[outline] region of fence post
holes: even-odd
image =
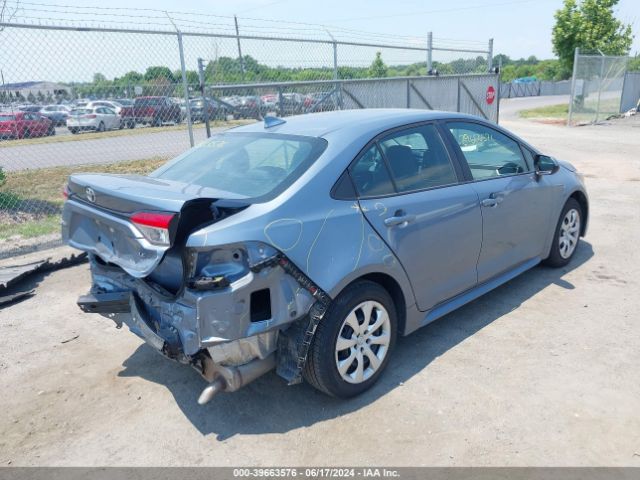
[[[574,54],[574,60],[572,76],[571,91],[569,102],[568,116],[567,125],[570,126],[572,122],[573,106],[575,93],[576,81],[577,66],[579,54],[579,47],[576,47]]]
[[[501,58],[499,61],[498,73],[496,74],[498,90],[497,93],[496,119],[496,124],[499,124],[500,105],[501,99],[502,83],[501,78],[502,74],[501,63]]]
[[[493,56],[493,38],[490,38],[489,41],[488,46],[487,59],[488,71],[490,72],[492,68]]]
[[[182,38],[182,34],[180,30],[177,30],[177,35],[180,58],[182,81],[184,93],[186,104],[186,117],[188,129],[190,144],[191,148],[195,145],[194,140],[191,115],[189,99],[189,94],[184,55],[183,43]]]
[[[432,71],[432,63],[433,41],[433,37],[432,32],[428,32],[427,39],[427,75],[430,75]]]
[[[406,107],[409,108],[410,108],[410,81],[408,78],[406,81]]]
[[[457,112],[460,112],[461,101],[460,94],[460,76],[458,76],[457,79]]]
[[[198,73],[200,85],[200,89],[203,101],[203,113],[206,129],[206,135],[209,139],[211,135],[209,117],[209,105],[208,100],[205,94],[205,82],[204,65],[204,61],[201,57],[197,59],[198,67]]]
[[[244,81],[245,77],[245,73],[244,62],[241,49],[241,44],[238,23],[237,17],[238,16],[234,15],[235,28],[238,52],[238,56],[240,64],[241,73],[243,81]]]
[[[599,113],[601,97],[604,72],[605,60],[605,56],[600,51],[601,57],[601,66],[599,79],[599,83],[597,103],[595,123],[597,123],[599,118]]]
[[[330,32],[326,30],[328,35],[332,38],[333,54],[333,79],[337,81],[339,77],[338,68],[338,45],[336,40]],[[342,90],[341,87],[338,93],[337,91],[337,95],[335,94],[338,89],[339,85],[337,82],[334,85],[334,93],[339,109],[342,109]]]

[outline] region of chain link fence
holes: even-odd
[[[620,113],[623,84],[628,61],[628,56],[607,56],[600,54],[582,54],[576,49],[569,107],[568,125],[575,125],[598,122]]]
[[[491,65],[491,43],[460,43],[410,38],[340,38],[357,32],[314,32],[303,26],[272,26],[266,31],[262,22],[243,22],[246,34],[224,24],[207,23],[175,12],[146,13],[136,21],[137,29],[116,17],[99,18],[98,25],[54,18],[58,14],[52,6],[47,13],[50,24],[32,24],[37,8],[25,7],[9,20],[0,23],[0,258],[59,241],[59,215],[63,200],[62,189],[69,174],[85,171],[145,174],[203,140],[211,133],[270,115],[283,116],[349,108],[393,107],[439,109],[467,112],[497,121],[497,99],[487,93],[498,89],[497,74],[487,74]]]

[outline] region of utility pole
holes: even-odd
[[[198,66],[198,70],[200,89],[201,94],[203,102],[203,113],[206,130],[206,135],[209,139],[211,135],[209,117],[209,101],[205,95],[205,76],[204,61],[201,57],[197,59]]]
[[[243,82],[245,78],[245,71],[243,58],[241,48],[241,43],[240,39],[238,23],[237,17],[238,16],[234,15],[235,28],[236,32],[237,45],[238,49],[238,53],[240,65],[242,77]]]
[[[491,38],[489,39],[488,48],[487,59],[488,71],[491,72],[493,64],[493,44],[494,40],[495,39]]]
[[[432,69],[432,61],[433,41],[433,37],[432,32],[428,32],[427,41],[427,75],[431,75]]]

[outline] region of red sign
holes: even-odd
[[[487,104],[491,105],[494,102],[496,94],[495,90],[493,86],[489,86],[486,93],[486,100]]]

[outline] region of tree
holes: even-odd
[[[567,75],[573,70],[574,48],[578,47],[585,52],[596,52],[600,51],[606,55],[628,55],[633,39],[631,25],[624,24],[614,16],[613,7],[618,4],[619,0],[579,0],[564,0],[564,6],[555,13],[556,22],[552,32],[553,51],[559,57],[561,66]]]
[[[374,60],[369,68],[369,77],[378,78],[387,76],[388,68],[383,61],[381,56],[381,52],[378,51]]]
[[[164,79],[171,83],[175,82],[173,74],[169,68],[165,66],[151,66],[146,69],[144,76],[144,80],[148,82],[159,79]],[[164,83],[163,81],[159,83]]]

